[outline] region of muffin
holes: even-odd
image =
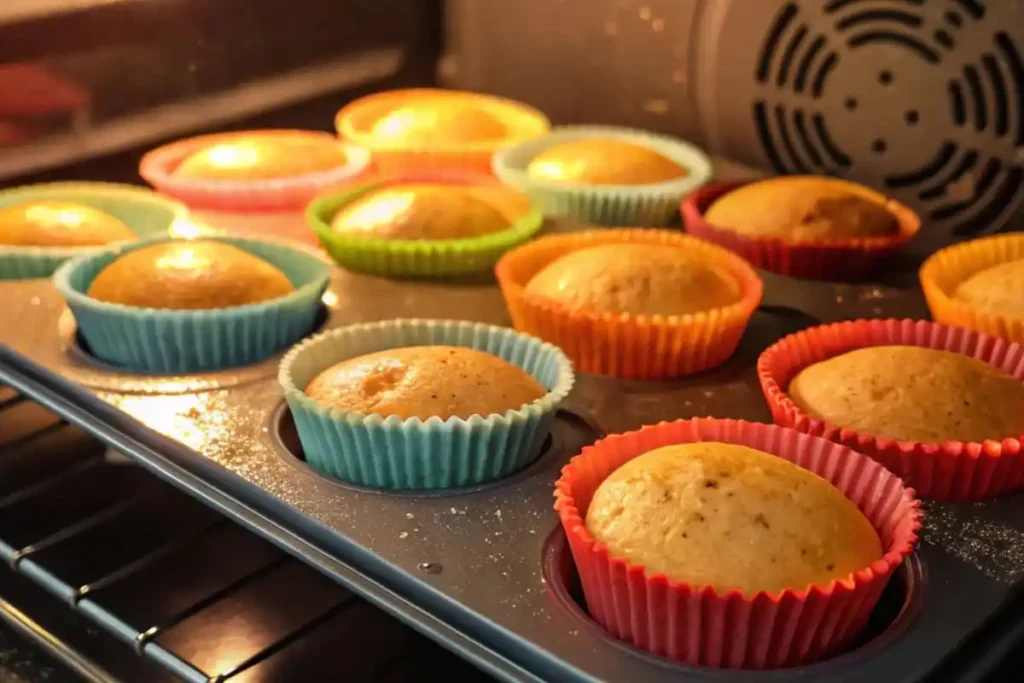
[[[615,470],[596,490],[586,514],[586,526],[597,541],[606,545],[612,555],[642,566],[651,574],[663,573],[671,579],[724,592],[735,589],[749,596],[760,591],[775,593],[787,588],[799,590],[811,585],[825,585],[866,567],[882,557],[880,538],[862,512],[828,481],[777,456],[744,446],[718,442],[704,442],[661,447],[638,456]]]
[[[246,136],[241,136],[215,141],[187,155],[173,171],[174,175],[183,179],[221,181],[244,181],[278,179],[318,173],[344,167],[349,160],[344,147],[340,144],[331,142],[318,137],[303,135],[263,134],[256,132]]]
[[[919,271],[919,279],[933,319],[940,323],[974,330],[1020,344],[1024,344],[1024,299],[1020,294],[1024,289],[1024,231],[996,235],[963,242],[942,249],[932,255],[924,262]]]
[[[610,138],[594,138],[574,140],[553,145],[533,158],[527,166],[527,173],[532,179],[595,185],[643,185],[661,183],[684,177],[689,173],[687,169],[652,148],[623,140]]]
[[[189,206],[194,221],[219,233],[286,238],[315,245],[316,241],[305,221],[305,210],[309,203],[326,190],[351,182],[362,176],[370,164],[368,152],[326,133],[300,130],[254,130],[187,138],[162,146],[147,153],[140,162],[139,174],[162,193],[176,198]]]
[[[122,221],[94,207],[77,202],[53,199],[17,203],[0,209],[0,245],[43,247],[77,247],[100,246],[116,241],[136,238],[135,233]]]
[[[383,146],[404,147],[415,147],[435,145],[461,144],[500,140],[509,134],[509,128],[496,116],[471,99],[439,95],[435,97],[395,108],[373,123],[370,133],[374,140]]]
[[[667,379],[706,370],[724,362],[734,351],[762,297],[763,286],[755,271],[746,262],[727,251],[675,231],[646,229],[606,229],[546,236],[513,249],[499,260],[495,273],[515,328],[534,334],[562,348],[581,371],[629,379]]]
[[[332,407],[363,414],[396,415],[404,420],[414,416],[424,420],[434,416],[444,419],[455,417],[466,419],[474,415],[500,414],[541,398],[547,391],[536,379],[521,369],[496,356],[471,348],[438,345],[397,348],[348,359],[330,367],[315,377],[304,390],[308,395]]]
[[[281,297],[294,292],[293,285],[281,270],[262,259],[238,247],[223,242],[178,240],[158,243],[131,251],[115,259],[97,274],[88,289],[88,296],[99,301],[133,307],[184,310],[219,309],[258,303]]]
[[[53,283],[72,312],[82,348],[98,360],[134,373],[178,375],[217,371],[260,363],[313,331],[331,275],[331,264],[315,252],[276,241],[217,236],[198,240],[166,239],[122,243],[114,247],[96,250],[67,262],[54,274]]]
[[[329,255],[346,269],[393,277],[451,277],[477,274],[490,270],[501,255],[509,249],[530,239],[542,226],[543,216],[526,196],[491,179],[465,174],[418,173],[405,176],[395,176],[321,196],[308,207],[307,221]]]
[[[652,244],[607,244],[576,250],[553,261],[530,279],[525,288],[526,293],[557,301],[570,308],[601,313],[625,313],[642,316],[680,316],[723,307],[736,303],[741,297],[740,285],[736,278],[721,268],[681,249]]]
[[[680,201],[691,190],[708,181],[711,175],[711,162],[701,150],[681,140],[626,128],[603,126],[570,126],[558,128],[545,135],[498,152],[493,159],[494,173],[504,182],[526,193],[543,206],[547,214],[607,226],[660,226],[672,224],[678,217]]]
[[[890,345],[857,349],[811,365],[800,371],[789,384],[788,393],[796,405],[815,418],[871,435],[910,442],[941,443],[948,441],[976,442],[1024,436],[1024,382],[983,361],[956,352],[911,346]]]
[[[721,228],[746,236],[776,238],[794,242],[893,236],[900,231],[899,219],[886,206],[887,200],[881,195],[864,187],[836,179],[809,176],[776,178],[748,184],[725,194],[710,205],[704,216],[707,221]]]
[[[987,268],[971,276],[957,286],[953,294],[956,299],[975,309],[1004,317],[1024,319],[1024,259],[1018,259]]]
[[[891,576],[914,548],[920,526],[919,501],[899,478],[865,455],[828,441],[776,426],[732,420],[699,418],[668,422],[602,438],[569,460],[555,485],[555,508],[566,536],[590,616],[612,636],[653,653],[699,666],[739,669],[764,669],[798,666],[844,650],[864,627]]]
[[[497,150],[548,131],[549,122],[540,112],[515,101],[471,92],[430,89],[411,89],[379,93],[356,100],[338,112],[336,122],[338,133],[342,138],[371,150],[375,164],[383,173],[404,173],[412,171],[444,169],[480,173],[490,173],[490,157]]]
[[[331,229],[340,233],[369,236],[388,239],[425,240],[461,239],[496,233],[509,228],[512,222],[495,206],[475,196],[469,187],[423,183],[405,183],[385,186],[369,191],[340,209],[331,220]]]
[[[560,349],[509,329],[470,322],[447,320],[390,320],[331,329],[295,346],[281,362],[279,377],[302,447],[302,457],[316,471],[352,484],[385,489],[438,489],[483,484],[517,472],[538,457],[549,434],[558,403],[565,398],[574,383],[571,365]]]
[[[746,184],[726,183],[711,184],[688,196],[682,206],[684,223],[688,232],[726,247],[764,269],[803,278],[841,280],[863,279],[885,258],[902,247],[920,229],[920,219],[908,208],[871,189],[845,180],[814,176],[783,176]]]

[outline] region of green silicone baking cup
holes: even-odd
[[[0,208],[23,202],[49,200],[58,200],[80,203],[100,210],[122,221],[140,237],[144,238],[167,234],[176,222],[186,220],[189,210],[182,204],[145,189],[119,184],[91,182],[60,182],[11,188],[0,192]],[[49,278],[62,263],[75,256],[93,252],[103,247],[37,247],[0,245],[0,280]]]
[[[544,214],[565,217],[605,226],[643,226],[654,227],[671,225],[676,219],[682,197],[709,181],[713,175],[709,157],[697,147],[677,139],[627,128],[603,126],[568,126],[554,129],[550,133],[496,153],[493,158],[492,170],[501,181],[525,193],[542,206]],[[539,154],[555,145],[581,139],[615,139],[648,147],[689,170],[685,177],[664,182],[645,185],[591,185],[534,179],[526,172],[530,161]]]
[[[75,318],[79,332],[94,357],[121,368],[146,373],[190,373],[250,365],[268,358],[313,331],[321,298],[329,282],[331,265],[313,253],[278,242],[217,236],[203,238],[233,245],[260,257],[283,271],[296,289],[293,293],[265,302],[228,308],[204,310],[183,310],[139,308],[99,301],[85,294],[98,273],[123,253],[171,239],[166,237],[127,243],[75,258],[62,265],[54,275],[54,284],[65,299]]]
[[[340,193],[325,195],[313,201],[307,209],[306,220],[326,250],[337,263],[350,270],[388,276],[431,277],[446,277],[472,274],[489,271],[506,251],[527,241],[539,231],[543,222],[543,215],[539,207],[533,206],[508,228],[502,231],[478,237],[447,240],[396,240],[345,234],[331,229],[330,222],[339,209],[369,192],[383,186],[383,183],[369,183]]]
[[[505,477],[525,467],[538,456],[551,427],[557,405],[569,394],[575,380],[571,364],[560,348],[507,328],[462,321],[402,319],[337,328],[304,341],[287,353],[280,366],[279,379],[292,414],[308,465],[324,474],[356,485],[389,490],[442,489],[480,484]],[[541,399],[503,413],[481,416],[420,419],[357,413],[330,406],[306,395],[303,389],[322,371],[345,359],[387,349],[423,345],[447,345],[468,347],[491,353],[523,369],[549,390]]]

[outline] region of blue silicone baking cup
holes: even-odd
[[[686,194],[709,181],[713,175],[710,158],[697,147],[678,139],[628,128],[607,126],[567,126],[557,128],[542,136],[498,152],[493,157],[492,170],[501,181],[525,193],[541,205],[546,215],[567,217],[603,226],[642,226],[655,227],[671,225],[677,218],[680,202]],[[555,145],[581,139],[616,139],[651,148],[689,171],[685,177],[664,182],[641,185],[596,185],[558,182],[531,178],[527,172],[528,165],[534,157]]]
[[[389,490],[442,489],[476,485],[503,478],[525,467],[538,456],[552,424],[557,405],[569,394],[575,380],[571,364],[560,348],[507,328],[464,321],[401,319],[336,328],[301,342],[284,356],[278,377],[294,420],[307,464],[319,472],[356,485]],[[447,345],[468,347],[496,355],[528,372],[548,390],[542,398],[500,414],[421,419],[358,413],[333,407],[307,395],[303,390],[320,372],[343,360],[387,349],[426,345]]]
[[[211,371],[254,364],[270,357],[313,331],[321,298],[329,282],[331,267],[328,262],[311,251],[274,241],[216,236],[202,238],[235,246],[261,258],[280,269],[294,285],[295,291],[285,296],[255,304],[210,310],[180,310],[133,307],[96,300],[87,295],[88,288],[99,272],[121,255],[139,248],[171,240],[165,237],[127,243],[76,258],[62,265],[54,275],[53,281],[74,315],[79,333],[93,356],[120,368],[147,373],[187,373]]]
[[[185,222],[189,210],[182,204],[162,196],[150,190],[120,184],[91,182],[60,182],[16,187],[0,192],[0,208],[31,201],[56,200],[74,202],[89,206],[115,217],[142,238],[167,235],[176,224]],[[49,278],[59,266],[70,258],[95,251],[104,247],[45,247],[0,245],[0,280]]]

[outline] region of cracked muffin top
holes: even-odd
[[[736,589],[748,595],[761,591],[776,593],[787,588],[799,590],[813,584],[822,585],[865,568],[883,556],[878,533],[857,506],[828,481],[775,455],[740,445],[716,442],[699,442],[662,447],[639,455],[613,472],[596,490],[586,512],[586,525],[597,541],[606,545],[612,555],[643,566],[649,575],[662,573],[674,580],[721,591]]]
[[[797,406],[815,418],[873,436],[921,443],[942,443],[949,440],[971,442],[1024,435],[1024,383],[988,363],[955,352],[903,345],[866,347],[842,354],[804,368],[790,382],[788,394]]]

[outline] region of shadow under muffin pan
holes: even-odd
[[[578,373],[574,390],[561,406],[548,447],[526,469],[490,485],[456,490],[385,495],[340,483],[311,471],[298,457],[297,439],[289,434],[281,390],[272,375],[198,394],[206,382],[173,394],[139,394],[150,378],[83,389],[80,366],[73,365],[54,333],[63,307],[46,283],[19,290],[0,288],[0,295],[16,304],[0,309],[0,323],[11,351],[0,347],[0,378],[36,398],[75,413],[75,423],[100,435],[116,433],[118,449],[152,467],[173,467],[180,484],[202,496],[211,485],[238,507],[227,507],[235,516],[504,680],[590,682],[804,681],[832,683],[905,683],[941,680],[942,663],[964,645],[988,642],[983,627],[1018,596],[1024,578],[1024,493],[969,505],[927,503],[919,550],[897,573],[859,642],[827,659],[795,668],[766,671],[727,671],[687,666],[636,649],[612,639],[589,618],[574,585],[572,567],[553,508],[553,484],[562,466],[586,444],[601,436],[668,419],[710,415],[767,421],[770,415],[756,378],[756,356],[778,338],[809,325],[856,317],[926,316],[921,293],[877,286],[803,282],[766,273],[766,294],[734,356],[715,370],[679,379],[644,383]],[[411,284],[338,272],[329,290],[338,302],[324,327],[395,317],[446,317],[509,324],[498,288]]]

